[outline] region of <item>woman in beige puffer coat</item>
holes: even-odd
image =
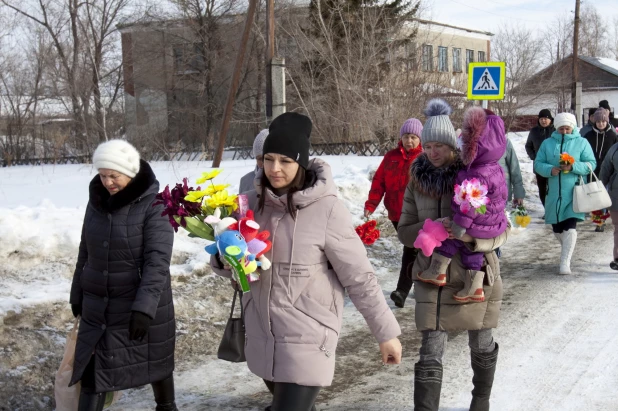
[[[493,239],[474,239],[466,234],[462,239],[473,252],[485,252],[483,270],[485,274],[484,292],[485,302],[461,303],[452,298],[455,293],[472,284],[465,284],[463,279],[468,279],[459,254],[454,255],[447,271],[447,284],[441,288],[418,280],[418,274],[431,266],[431,258],[419,253],[411,272],[415,285],[416,306],[415,311],[416,327],[422,334],[422,343],[419,362],[415,364],[414,397],[415,411],[438,411],[442,380],[442,360],[446,347],[448,331],[468,331],[472,366],[474,372],[471,411],[489,411],[489,400],[497,362],[498,348],[492,337],[492,328],[497,327],[502,297],[502,285],[498,260],[493,250],[505,243],[509,232],[508,228],[505,233]],[[449,118],[450,108],[445,102],[440,102],[441,110],[425,112],[429,117],[424,126],[421,138],[424,151],[411,166],[411,178],[405,193],[398,233],[399,238],[405,246],[412,247],[426,219],[441,221],[450,232],[451,207],[456,176],[463,165],[458,156],[456,135]]]
[[[364,317],[378,343],[384,363],[399,363],[401,358],[400,328],[385,299],[363,245],[355,231],[349,212],[338,198],[329,165],[318,159],[308,160],[311,125],[309,118],[295,113],[285,113],[273,121],[263,148],[264,168],[256,177],[256,192],[249,193],[251,207],[255,212],[255,219],[262,229],[270,231],[273,248],[266,256],[272,263],[272,268],[261,272],[260,280],[251,284],[251,291],[244,295],[246,338],[245,353],[249,369],[264,380],[274,396],[270,411],[310,411],[321,388],[332,384],[335,365],[335,353],[342,324],[344,294],[346,289],[351,300]],[[229,272],[216,268],[223,266],[215,263],[216,272],[229,277]]]

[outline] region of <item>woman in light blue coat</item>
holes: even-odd
[[[596,161],[591,147],[588,141],[580,136],[575,117],[569,113],[559,113],[553,121],[556,128],[551,137],[542,143],[534,163],[534,171],[544,177],[548,178],[549,190],[545,203],[546,215],[545,220],[546,224],[552,224],[553,232],[561,244],[560,274],[571,274],[570,263],[577,239],[576,225],[578,221],[585,221],[585,213],[576,213],[573,209],[573,196],[574,188],[580,176],[587,176],[596,166]],[[571,165],[560,165],[560,153],[567,153],[575,159],[575,163]]]

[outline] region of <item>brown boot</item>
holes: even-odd
[[[484,272],[471,270],[466,270],[464,288],[455,294],[453,297],[456,301],[463,302],[484,302],[485,300],[484,292],[483,288]]]
[[[432,256],[431,265],[426,271],[418,273],[418,279],[423,282],[429,283],[438,286],[444,286],[446,283],[446,279],[447,277],[446,272],[451,261],[451,259],[443,256],[435,252]]]

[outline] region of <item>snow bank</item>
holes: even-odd
[[[20,311],[22,307],[39,303],[68,300],[73,268],[79,244],[83,217],[88,199],[88,184],[96,173],[91,165],[23,166],[0,169],[0,255],[6,259],[0,270],[0,276],[3,286],[0,290],[0,317],[10,310]],[[364,203],[371,184],[367,177],[379,164],[381,157],[325,156],[325,160],[331,164],[335,181],[339,188],[340,195],[354,216],[355,223],[361,223]],[[206,241],[189,237],[182,229],[175,237],[174,251],[171,270],[172,276],[187,275],[204,271],[208,261],[208,255],[203,251]],[[210,162],[153,162],[152,167],[163,188],[167,184],[173,185],[185,177],[194,182],[204,171],[210,170]],[[241,177],[255,168],[253,160],[223,161],[223,171],[216,181],[232,184],[231,191],[236,192]],[[383,206],[378,212],[384,211]]]

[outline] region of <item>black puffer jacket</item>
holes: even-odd
[[[590,144],[594,153],[595,158],[597,162],[597,166],[594,172],[598,177],[599,175],[603,161],[610,149],[617,142],[617,135],[609,123],[604,130],[598,130],[595,125],[587,134],[581,136],[586,138]]]
[[[545,139],[549,138],[555,130],[553,123],[546,127],[541,127],[540,124],[530,130],[525,147],[526,152],[531,160],[534,161],[539,150],[541,145]]]
[[[97,175],[90,183],[90,197],[84,221],[78,259],[74,275],[70,298],[72,304],[82,303],[82,317],[80,323],[71,385],[81,380],[85,368],[94,352],[96,392],[123,390],[162,380],[171,375],[174,369],[175,321],[169,270],[174,232],[166,217],[161,217],[163,205],[153,206],[159,186],[151,167],[142,160],[140,171],[125,189],[113,196],[109,195]],[[132,310],[144,313],[153,318],[147,336],[141,341],[130,341],[128,330]]]

